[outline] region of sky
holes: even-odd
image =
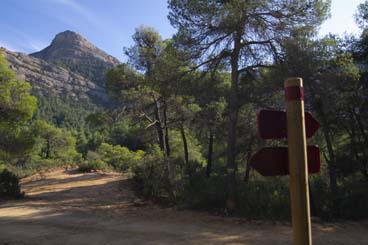
[[[0,46],[15,51],[30,53],[38,51],[48,46],[57,33],[67,30],[71,30],[79,33],[95,45],[122,61],[126,60],[123,54],[123,47],[128,47],[132,45],[132,36],[136,28],[142,25],[154,27],[160,33],[163,38],[170,38],[175,32],[167,18],[168,11],[167,6],[167,0],[26,0],[1,0],[0,27]],[[331,11],[331,17],[321,26],[319,34],[321,36],[331,33],[336,34],[350,33],[359,34],[359,29],[355,24],[353,16],[359,3],[365,0],[332,0]]]

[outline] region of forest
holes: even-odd
[[[31,84],[17,79],[4,57],[0,56],[0,196],[22,196],[19,185],[19,179],[39,171],[59,166],[77,166],[81,172],[102,171],[130,172],[139,195],[157,202],[190,209],[203,210],[217,214],[242,216],[253,219],[290,219],[289,177],[263,177],[250,166],[250,157],[264,146],[287,145],[286,140],[262,140],[257,133],[257,112],[262,109],[285,110],[283,81],[289,77],[302,77],[305,90],[305,108],[320,121],[321,129],[307,143],[319,145],[321,153],[321,171],[310,176],[311,213],[322,219],[368,219],[368,1],[361,3],[356,11],[355,19],[361,30],[361,35],[330,35],[322,37],[317,35],[319,26],[329,17],[330,1],[298,1],[268,0],[254,1],[234,0],[228,1],[208,0],[168,0],[169,20],[177,32],[171,39],[163,39],[155,29],[147,26],[138,26],[132,38],[134,45],[121,48],[128,60],[107,72],[106,87],[109,94],[109,104],[103,107],[79,107],[71,101],[67,104],[56,98],[47,98],[31,94]]]

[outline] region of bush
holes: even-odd
[[[109,164],[110,165],[116,170],[121,171],[125,171],[132,168],[141,162],[145,153],[144,151],[139,150],[135,152],[134,151],[130,151],[128,148],[117,145],[116,146],[110,145],[106,143],[102,143],[98,149],[97,151],[101,156],[102,160]]]
[[[285,219],[289,219],[291,214],[290,205],[289,185],[287,179],[280,177],[276,177],[274,178],[266,178],[251,180],[248,182],[244,182],[239,180],[237,201],[238,213],[243,216],[250,218]]]
[[[84,172],[90,172],[100,170],[104,171],[109,169],[108,164],[101,159],[102,158],[101,155],[95,152],[91,151],[90,150],[87,154],[87,160],[80,163],[79,166],[79,171]]]
[[[0,173],[0,197],[21,197],[22,195],[21,191],[20,193],[20,188],[19,181],[18,177],[14,174],[6,169],[3,169]]]
[[[181,137],[180,131],[174,130],[170,130],[169,134],[170,138],[171,158],[176,162],[184,162],[184,149],[182,135]],[[204,162],[204,159],[202,153],[202,148],[200,144],[193,134],[194,133],[186,130],[185,131],[186,137],[188,150],[189,160],[196,163],[200,163]]]
[[[114,125],[111,130],[110,137],[110,142],[114,145],[119,145],[127,147],[130,150],[136,151],[140,149],[145,149],[144,145],[140,138],[140,136],[139,127],[127,121],[123,121]]]
[[[335,205],[336,206],[335,210],[336,216],[346,219],[368,219],[368,182],[363,180],[350,180],[344,181],[338,192]]]
[[[212,211],[223,210],[225,203],[225,180],[224,176],[214,174],[208,179],[203,171],[194,174],[188,178],[187,183],[184,187],[181,199],[181,201],[183,204],[192,208],[209,210]]]
[[[282,219],[286,219],[290,217],[290,201],[288,185],[284,179],[278,178],[268,179],[252,180],[248,182],[245,182],[240,179],[238,179],[236,202],[236,207],[235,214],[251,218],[261,218]],[[203,170],[202,172],[198,172],[188,179],[188,183],[184,186],[182,202],[192,208],[219,212],[223,212],[226,207],[226,187],[226,176],[221,174],[213,174],[211,177],[207,178]]]
[[[104,170],[108,170],[108,166],[104,161],[96,159],[97,160],[87,160],[79,164],[78,170],[81,172],[91,172],[99,170],[106,171]]]
[[[134,180],[138,188],[138,191],[146,197],[162,199],[167,199],[171,195],[171,191],[168,179],[166,175],[166,168],[164,159],[163,155],[161,151],[157,145],[153,145],[144,156],[142,160],[139,164],[135,165],[133,169],[134,176]]]

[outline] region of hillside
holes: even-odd
[[[8,62],[9,67],[16,73],[18,78],[24,80],[32,85],[32,94],[38,98],[38,108],[37,115],[49,121],[52,121],[58,125],[68,125],[72,127],[78,126],[90,112],[94,111],[98,107],[107,105],[108,101],[108,95],[105,86],[105,76],[107,71],[120,63],[117,59],[99,49],[79,34],[71,31],[66,31],[57,34],[49,46],[41,51],[28,55],[23,53],[13,52],[1,47],[1,50]]]
[[[92,101],[107,102],[108,98],[105,89],[80,75],[65,68],[45,61],[22,53],[12,52],[2,48],[1,49],[5,56],[11,69],[16,73],[19,78],[28,82],[32,85],[33,93],[36,94],[41,94],[45,96],[56,95],[62,98],[66,97],[74,99],[75,101],[86,102]]]
[[[65,31],[56,35],[50,45],[41,51],[29,55],[39,58],[48,62],[66,67],[70,70],[77,73],[101,86],[105,86],[105,76],[107,71],[120,63],[118,60],[95,46],[79,34],[71,31]]]

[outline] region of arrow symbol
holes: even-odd
[[[282,111],[272,110],[262,110],[258,113],[257,118],[258,128],[258,132],[261,138],[266,139],[281,139],[287,137],[287,123],[286,112]],[[309,138],[313,136],[320,127],[320,123],[315,119],[311,113],[305,111],[306,138]]]
[[[253,168],[263,176],[289,175],[288,156],[288,147],[265,147],[259,151],[250,159],[250,163]],[[316,173],[320,171],[320,152],[318,146],[313,145],[311,146],[307,146],[307,154],[308,170],[309,174]]]

